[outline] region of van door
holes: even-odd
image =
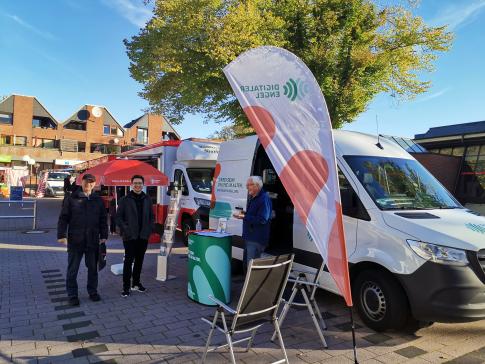
[[[220,150],[214,176],[215,180],[213,188],[213,201],[210,212],[209,224],[210,228],[217,228],[219,218],[227,218],[227,224],[226,231],[234,236],[233,241],[233,245],[238,248],[233,249],[233,258],[242,259],[242,239],[237,237],[242,237],[242,220],[231,217],[239,209],[246,211],[248,198],[246,186],[247,179],[250,175],[258,139],[255,135],[242,139],[225,142],[221,144]]]
[[[190,196],[190,192],[189,187],[187,184],[187,177],[185,176],[185,172],[183,169],[177,168],[174,171],[174,183],[176,183],[182,191],[182,195],[180,199],[180,208],[182,212],[184,208],[185,209],[192,207],[189,200]]]

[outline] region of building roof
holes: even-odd
[[[148,127],[148,113],[146,113],[141,116],[124,125],[124,129],[128,129],[138,124],[143,127]],[[177,133],[173,127],[163,115],[161,115],[161,117],[163,121],[162,127],[162,131],[172,133],[177,136],[178,139],[181,139],[179,134]]]
[[[97,105],[86,104],[82,106],[68,118],[62,123],[65,125],[71,121],[85,121],[89,119],[91,114],[88,110],[88,106],[97,106]],[[124,134],[125,130],[121,124],[117,121],[108,109],[104,106],[98,106],[105,111],[106,113],[104,120],[105,124],[107,122],[111,124],[113,123],[117,125]]]
[[[40,117],[48,117],[57,125],[59,124],[55,117],[50,113],[44,105],[34,96],[28,96],[13,94],[4,99],[4,100],[0,102],[0,112],[13,113],[14,109],[14,98],[18,96],[32,98],[33,100],[33,115]]]
[[[414,138],[415,140],[437,138],[451,136],[455,136],[471,134],[476,134],[485,133],[485,121],[478,121],[480,122],[475,122],[459,124],[443,126],[430,128],[426,133],[422,134],[416,134]]]

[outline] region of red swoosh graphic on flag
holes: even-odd
[[[257,134],[261,143],[265,149],[271,142],[276,132],[275,122],[272,116],[265,108],[257,106],[250,106],[243,109],[250,122]]]
[[[327,266],[334,279],[339,290],[343,295],[347,305],[352,306],[353,304],[350,286],[348,283],[349,272],[347,258],[346,245],[344,239],[344,231],[342,217],[342,209],[340,203],[336,202],[335,207],[337,213],[331,231],[328,244],[328,249]]]
[[[298,213],[302,219],[304,224],[306,224],[309,213],[314,202],[321,190],[325,185],[327,181],[329,173],[328,164],[321,154],[313,151],[304,150],[296,153],[288,162],[281,172],[280,177]]]

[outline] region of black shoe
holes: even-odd
[[[90,299],[94,302],[97,302],[101,300],[101,298],[99,294],[97,293],[93,293],[95,294],[91,294],[89,295]]]
[[[128,297],[130,294],[130,290],[128,289],[123,289],[122,293],[121,294],[122,297]]]
[[[140,283],[136,284],[135,283],[132,287],[132,291],[133,290],[141,292],[146,292],[146,288]]]
[[[80,305],[80,301],[79,301],[78,297],[69,297],[69,298],[68,302],[69,306],[78,306]]]

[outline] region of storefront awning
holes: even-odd
[[[10,163],[12,159],[13,158],[9,155],[6,155],[0,154],[0,163]]]

